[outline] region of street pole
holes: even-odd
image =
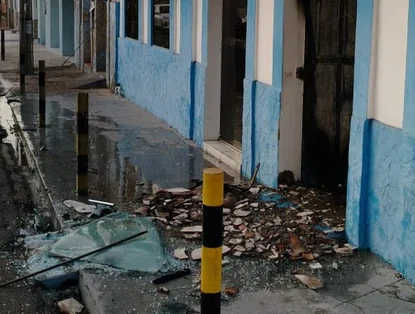
[[[33,74],[34,72],[33,49],[33,28],[32,5],[32,0],[24,0],[25,2],[25,48],[26,52],[25,69],[26,69],[25,73],[28,74]]]
[[[23,0],[20,0],[19,5],[19,15],[20,23],[19,27],[20,31],[20,42],[19,49],[20,59],[19,57],[20,63],[20,90],[21,94],[25,94],[25,73],[26,75],[25,66],[25,61],[26,57],[25,53],[26,49],[25,44],[25,11],[24,13],[25,4]]]

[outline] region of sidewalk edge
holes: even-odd
[[[57,230],[61,230],[63,227],[63,221],[60,220],[55,206],[53,200],[46,183],[44,179],[44,176],[40,168],[36,157],[33,152],[30,148],[28,144],[27,140],[18,120],[13,107],[9,104],[12,114],[18,136],[21,141],[23,148],[25,154],[30,168],[34,169],[36,174],[37,180],[42,193],[45,197],[49,206],[49,212],[50,212],[54,228]]]

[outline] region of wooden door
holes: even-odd
[[[356,0],[304,0],[303,2],[306,19],[306,33],[304,93],[303,134],[302,180],[307,184],[328,185],[346,184],[347,178],[349,137],[352,109],[356,16]]]

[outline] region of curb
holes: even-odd
[[[49,206],[49,212],[50,212],[53,225],[56,230],[61,230],[63,227],[63,221],[60,219],[48,188],[43,175],[41,171],[36,157],[33,152],[30,148],[24,133],[20,125],[16,115],[12,106],[10,105],[13,101],[9,105],[11,110],[18,137],[23,145],[22,145],[28,164],[30,168],[35,170],[36,175],[38,183],[38,187],[40,187],[42,193],[45,197]]]

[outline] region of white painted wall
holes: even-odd
[[[368,116],[388,125],[395,127],[401,128],[403,121],[405,79],[406,67],[407,33],[409,0],[377,0],[375,9],[377,23],[375,31],[375,48],[372,52],[373,61],[371,69],[375,73],[372,73],[372,86],[375,88],[371,95],[368,110]]]
[[[179,54],[180,52],[181,28],[180,30],[181,24],[181,0],[175,0],[174,3],[174,30],[174,49],[173,49],[175,53]]]
[[[274,0],[261,0],[256,2],[256,21],[257,25],[256,36],[255,70],[255,79],[266,84],[272,85],[273,61],[273,33],[274,25],[273,21],[274,15]],[[296,1],[292,0],[288,0],[295,3]]]
[[[203,0],[193,0],[193,39],[192,60],[196,61],[200,63],[202,62],[202,27],[203,19],[202,15],[203,7]],[[222,2],[217,0],[216,0],[213,2]]]
[[[223,1],[227,0],[208,0],[208,25],[207,62],[205,88],[205,124],[204,131],[205,141],[218,140],[220,133],[220,114],[221,92],[221,74],[222,52],[222,19]]]
[[[303,81],[296,78],[296,68],[304,65],[305,33],[305,19],[304,14],[298,6],[298,1],[285,0],[284,7],[284,27],[283,88],[281,98],[280,135],[279,148],[279,172],[289,170],[293,172],[296,179],[301,179],[301,174],[302,135],[303,115]]]
[[[125,14],[126,1],[125,0],[121,0],[120,3],[120,36],[121,38],[125,38],[125,21],[126,23]],[[49,1],[51,0],[46,0]]]
[[[143,43],[147,44],[148,42],[148,14],[149,0],[141,0],[142,2],[142,10],[141,14],[142,18],[142,23],[141,27],[142,35],[142,39]]]

